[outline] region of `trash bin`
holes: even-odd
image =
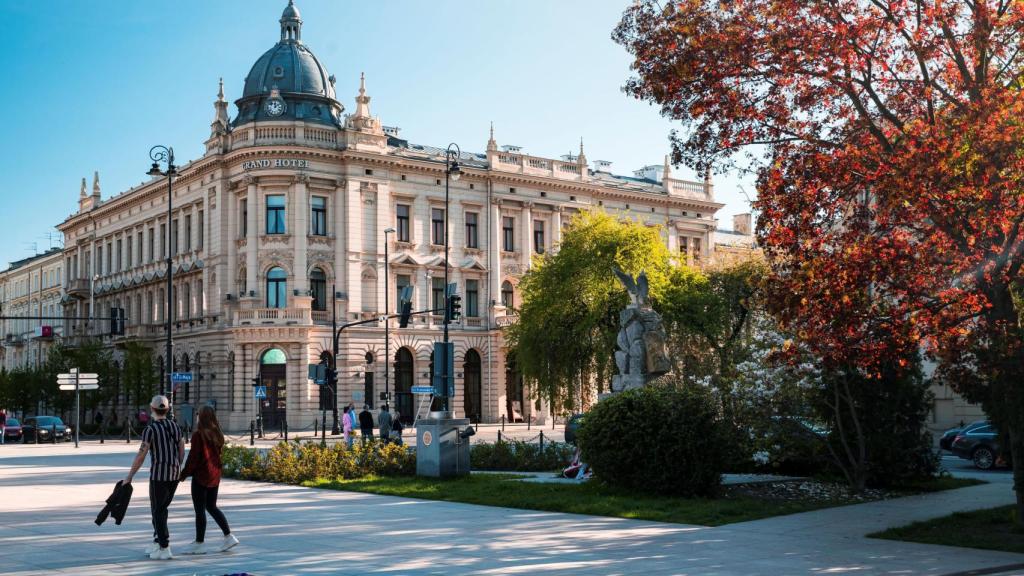
[[[451,412],[430,412],[429,417],[416,421],[417,439],[417,475],[432,477],[449,477],[470,474],[470,444],[469,435],[466,430],[471,430],[469,418],[452,418]]]

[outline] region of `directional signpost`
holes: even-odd
[[[75,447],[79,448],[80,412],[80,390],[94,390],[98,389],[98,374],[94,373],[80,373],[78,368],[71,368],[71,372],[58,374],[57,382],[61,391],[75,391],[75,424],[74,428],[75,438]]]

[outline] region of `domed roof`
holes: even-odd
[[[334,87],[330,82],[330,75],[312,52],[302,42],[282,41],[263,54],[252,67],[245,81],[242,98],[259,95],[269,95],[274,87],[282,93],[298,93],[313,94],[335,99]]]
[[[289,1],[279,21],[281,29],[280,40],[256,61],[246,78],[242,95],[236,102],[239,112],[232,124],[236,126],[251,121],[300,119],[339,126],[344,107],[337,101],[332,77],[313,53],[301,40],[301,15],[293,0]],[[278,99],[284,104],[275,106],[272,114],[265,109],[268,100]]]

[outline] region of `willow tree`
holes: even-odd
[[[580,399],[607,390],[614,368],[613,354],[619,325],[618,314],[628,303],[628,296],[611,269],[615,264],[631,275],[645,272],[649,278],[651,298],[655,301],[666,291],[672,269],[669,253],[659,228],[629,220],[621,220],[603,211],[580,213],[568,222],[557,250],[535,258],[533,265],[519,283],[522,305],[518,311],[518,322],[506,329],[506,335],[524,380],[533,386],[534,395],[549,399],[555,411],[581,406]]]

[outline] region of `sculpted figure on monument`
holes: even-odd
[[[626,289],[630,299],[630,304],[620,312],[620,330],[616,340],[618,349],[615,353],[615,361],[619,373],[613,377],[612,391],[616,392],[644,386],[670,370],[670,364],[665,345],[666,338],[660,315],[652,309],[648,295],[648,280],[644,271],[635,279],[614,265],[614,271]]]

